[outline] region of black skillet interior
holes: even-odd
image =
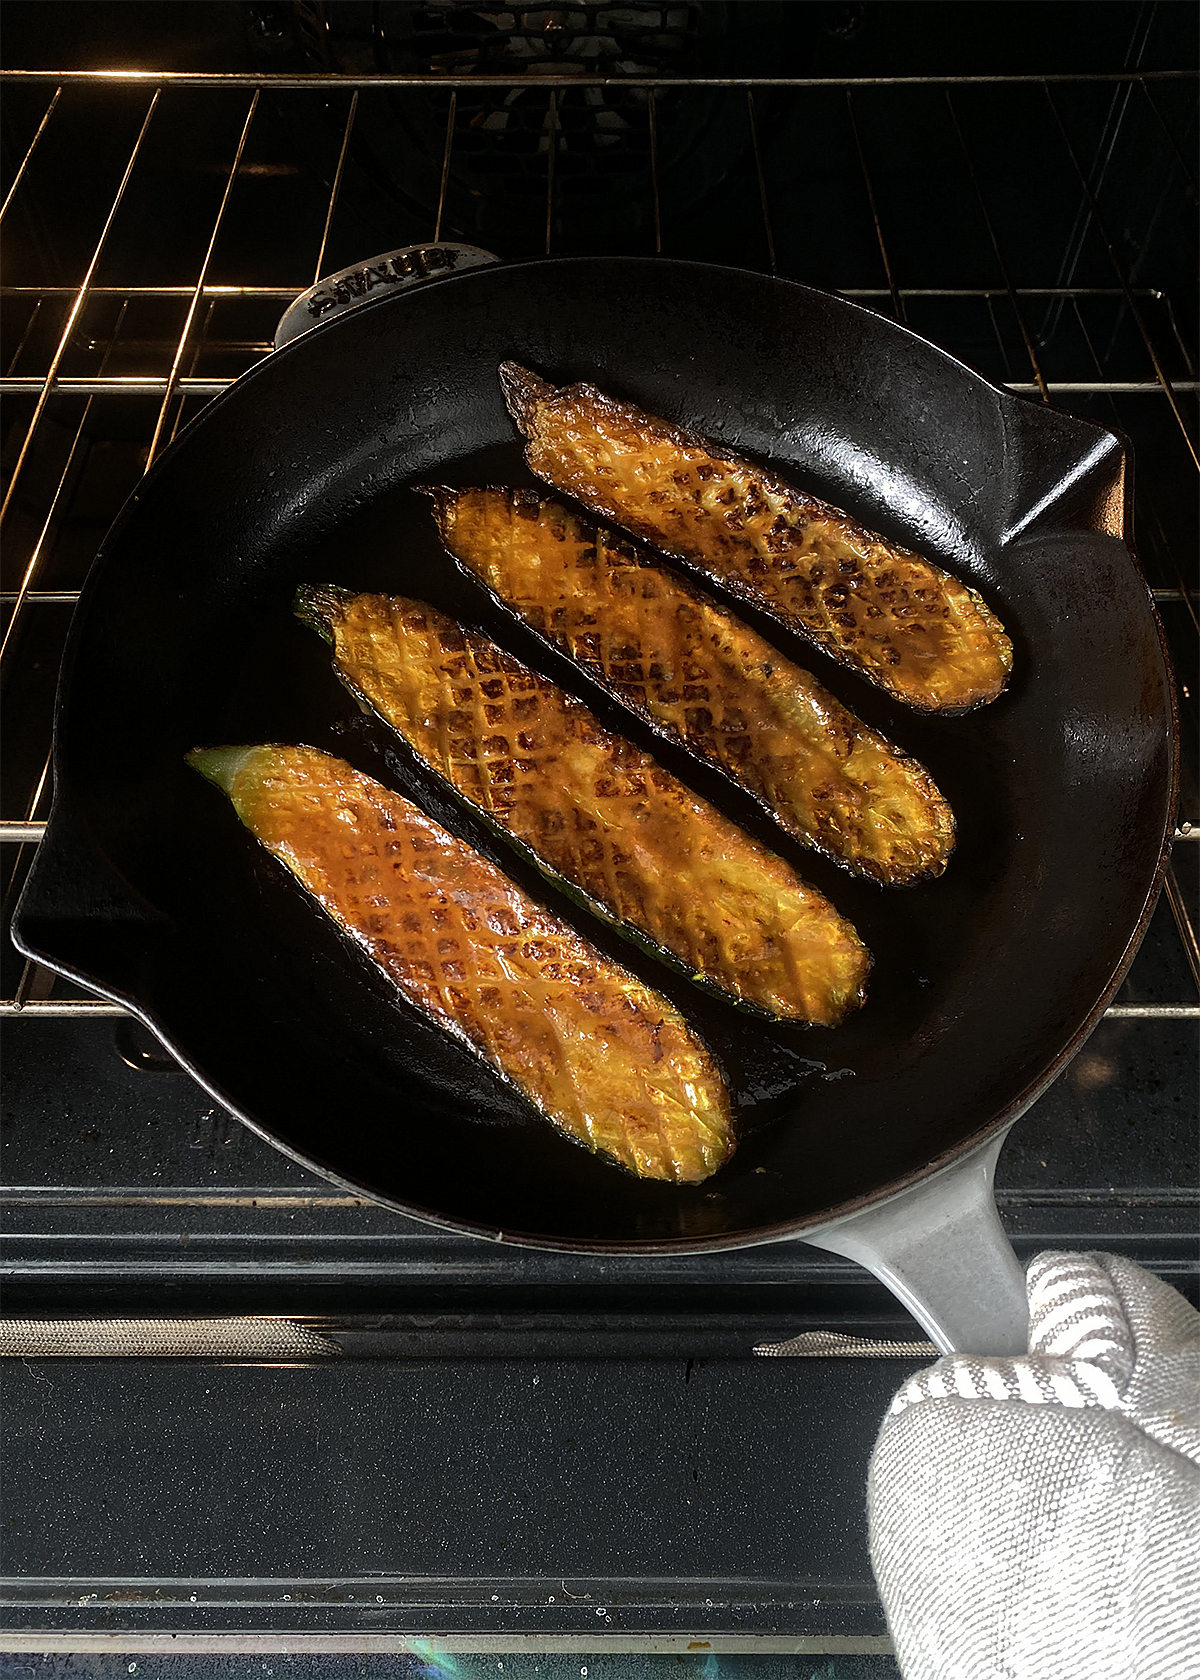
[[[199,417],[147,478],[108,540],[77,614],[58,715],[56,813],[17,918],[28,951],[138,1008],[206,1086],[272,1141],[327,1174],[413,1212],[522,1240],[583,1246],[730,1244],[800,1229],[945,1159],[1028,1103],[1072,1050],[1124,965],[1148,912],[1171,808],[1170,682],[1146,589],[1121,538],[1123,449],[1111,433],[996,391],[935,348],[866,310],[789,283],[698,264],[583,258],[487,268],[363,306],[273,356]],[[959,816],[959,848],[944,878],[897,892],[860,881],[793,846],[730,787],[605,702],[460,576],[439,546],[420,481],[530,483],[495,374],[509,356],[560,382],[584,377],[763,459],[978,585],[1015,640],[1015,678],[1002,700],[964,718],[920,719],[750,612],[760,629],[931,768]],[[867,1006],[836,1031],[773,1027],[709,998],[561,900],[434,791],[332,677],[324,645],[291,616],[291,594],[305,580],[407,593],[468,620],[561,680],[798,864],[856,924],[876,958]],[[417,798],[682,1006],[726,1067],[743,1136],[736,1159],[707,1185],[684,1189],[636,1182],[533,1121],[494,1077],[406,1007],[239,826],[227,802],[182,763],[193,745],[299,739],[334,751]]]

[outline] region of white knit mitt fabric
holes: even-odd
[[[1104,1254],[1044,1253],[1029,1266],[1030,1354],[1022,1359],[949,1356],[913,1377],[897,1395],[876,1444],[868,1482],[872,1558],[904,1680],[1200,1680],[1200,1317],[1177,1292],[1124,1258]]]

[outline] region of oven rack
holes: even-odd
[[[70,523],[96,416],[115,400],[144,442],[144,471],[199,408],[272,347],[261,324],[334,267],[339,206],[361,110],[368,99],[429,89],[448,99],[435,213],[416,237],[437,240],[451,224],[459,94],[490,86],[546,100],[533,129],[534,149],[544,160],[544,254],[560,248],[563,139],[560,105],[570,90],[618,88],[643,94],[648,160],[646,254],[671,254],[670,213],[660,182],[659,101],[665,93],[703,91],[742,103],[753,168],[745,189],[755,207],[756,233],[741,231],[737,262],[800,280],[809,277],[780,251],[777,168],[759,99],[836,99],[844,105],[843,139],[875,245],[880,285],[830,287],[924,330],[932,309],[987,323],[992,376],[1015,392],[1079,409],[1131,431],[1129,404],[1153,413],[1154,436],[1168,436],[1178,466],[1200,468],[1195,435],[1197,363],[1167,289],[1146,283],[1139,254],[1129,261],[1103,200],[1123,132],[1138,122],[1156,145],[1171,192],[1196,202],[1196,183],[1163,97],[1195,77],[1180,71],[1034,76],[778,77],[483,77],[16,70],[2,73],[6,87],[46,101],[33,111],[0,217],[36,198],[39,162],[82,97],[135,130],[112,196],[89,209],[100,230],[74,282],[26,277],[0,291],[16,322],[0,392],[18,412],[6,433],[10,462],[0,517],[10,516],[2,661],[10,678],[27,620],[74,604],[89,555],[76,560],[73,579],[55,578],[55,540]],[[340,103],[328,187],[311,223],[315,254],[288,285],[244,285],[218,278],[222,239],[238,186],[258,169],[251,155],[264,100],[317,94]],[[144,190],[148,142],[169,103],[226,97],[247,94],[207,226],[202,259],[186,284],[123,283],[118,272],[133,254],[114,238],[132,182]],[[983,229],[987,272],[976,285],[907,284],[882,184],[887,169],[870,122],[870,104],[884,96],[912,108],[937,100],[954,141],[967,210]],[[1005,210],[985,188],[986,167],[969,136],[968,103],[982,92],[1042,100],[1049,145],[1038,165],[1073,189],[1075,222],[1063,271],[1031,286],[1017,272],[1029,264],[1005,227]],[[1137,537],[1175,648],[1198,631],[1195,591],[1187,584],[1167,517],[1143,487],[1137,507]],[[0,840],[13,848],[6,869],[6,918],[44,823],[51,783],[48,741],[11,796],[18,807],[0,820]],[[122,1017],[125,1009],[84,995],[27,961],[0,1014],[24,1018]],[[1180,871],[1192,872],[1200,822],[1188,788],[1165,891],[1186,966],[1200,993],[1200,949]],[[1111,1005],[1108,1017],[1139,1020],[1200,1019],[1197,1001],[1123,1001]],[[131,338],[125,324],[145,309],[157,309],[158,337]],[[1074,271],[1087,241],[1108,272],[1082,282]],[[1047,324],[1065,319],[1071,329],[1067,366]],[[64,621],[49,640],[61,646]]]

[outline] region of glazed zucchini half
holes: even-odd
[[[646,753],[606,730],[585,706],[480,635],[465,630],[426,604],[400,597],[305,588],[297,598],[297,613],[330,639],[341,679],[475,810],[533,859],[545,874],[653,951],[734,1000],[781,1018],[833,1025],[861,1002],[870,958],[851,926],[790,868],[664,770]]]
[[[667,553],[690,563],[747,600],[754,602],[898,699],[924,712],[960,712],[995,699],[1005,687],[1012,664],[1012,646],[999,621],[976,592],[929,561],[869,531],[845,513],[699,436],[608,396],[588,383],[559,389],[508,361],[499,370],[506,401],[527,442],[526,459],[537,476]]]
[[[187,761],[229,796],[241,821],[418,1008],[471,1048],[561,1131],[640,1176],[695,1184],[715,1172],[734,1151],[728,1092],[709,1052],[669,1002],[633,977],[518,889],[500,870],[413,805],[342,761],[309,747],[264,745],[194,750]]]
[[[728,611],[667,570],[653,565],[615,532],[531,491],[500,488],[461,489],[431,488],[438,526],[448,551],[542,636],[664,733],[715,764],[748,790],[792,835],[855,871],[894,886],[943,872],[953,847],[955,830],[952,811],[925,768],[854,716],[816,681]]]

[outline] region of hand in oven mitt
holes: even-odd
[[[1194,1680],[1200,1677],[1200,1317],[1178,1293],[1126,1259],[1105,1254],[1043,1253],[1029,1266],[1030,1354],[1016,1359],[949,1356],[913,1377],[896,1396],[875,1447],[868,1484],[872,1559],[905,1680]]]

